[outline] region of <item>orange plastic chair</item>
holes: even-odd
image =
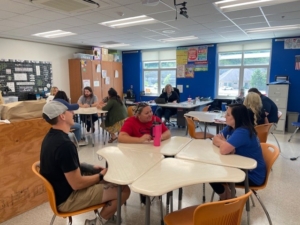
[[[270,174],[272,167],[279,155],[279,148],[274,145],[267,143],[261,143],[262,151],[264,160],[266,164],[267,173],[266,174],[266,178],[263,184],[259,186],[251,186],[249,187],[255,195],[257,199],[261,205],[268,219],[270,225],[272,224],[271,219],[268,212],[257,193],[258,190],[262,190],[263,189],[267,186],[269,174]],[[240,186],[236,185],[236,188],[244,188],[244,186]]]
[[[134,111],[133,110],[135,106],[131,106],[127,107],[128,118],[129,117],[135,116],[134,115]]]
[[[202,204],[198,206],[194,206],[183,209],[169,214],[164,217],[164,221],[166,225],[230,225],[240,225],[241,221],[242,213],[246,202],[252,192],[250,190],[248,193],[243,195],[236,198],[231,199],[227,200]]]
[[[274,138],[276,142],[280,152],[281,152],[281,148],[279,143],[276,137],[273,132],[274,132],[275,129],[276,131],[277,124],[275,123],[273,123],[273,125],[270,130],[269,133],[271,133],[271,134]],[[282,115],[282,112],[280,111],[278,111],[278,121],[279,121]]]
[[[210,106],[211,105],[209,105],[205,106],[202,110],[203,112],[207,112]]]
[[[52,186],[48,180],[43,177],[39,172],[40,166],[40,161],[36,161],[32,166],[32,171],[42,180],[47,191],[48,198],[50,206],[54,214],[51,220],[50,225],[52,225],[53,224],[56,217],[57,216],[65,218],[68,217],[69,219],[69,223],[67,224],[71,225],[72,223],[72,216],[78,215],[84,213],[89,212],[93,210],[98,218],[100,218],[100,213],[99,215],[98,209],[104,207],[105,205],[106,204],[101,204],[92,206],[87,208],[72,212],[59,212],[56,205],[56,202],[54,190]]]
[[[187,122],[188,128],[188,132],[191,138],[198,139],[213,138],[215,136],[211,134],[207,132],[206,133],[206,137],[204,138],[204,132],[196,132],[196,129],[195,124],[193,118],[193,117],[184,116]]]
[[[266,143],[267,141],[268,136],[269,132],[269,131],[273,125],[272,123],[266,123],[268,124],[263,124],[255,126],[255,129],[257,133],[257,135],[260,141],[260,143]]]

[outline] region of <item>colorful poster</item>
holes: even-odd
[[[292,38],[288,39],[285,39],[284,42],[284,49],[300,49],[300,38]]]
[[[189,47],[188,50],[188,62],[193,62],[198,60],[198,47]]]
[[[198,61],[207,61],[207,46],[199,46],[198,49]]]
[[[194,71],[208,71],[208,61],[198,61],[193,64],[195,64]]]
[[[176,55],[176,64],[179,65],[183,65],[187,64],[188,53],[188,49],[185,47],[179,48],[181,47],[177,48]]]
[[[296,55],[295,58],[295,70],[300,70],[300,55]]]
[[[185,76],[185,65],[177,65],[177,70],[176,77],[179,78],[184,78]]]
[[[185,77],[188,78],[194,78],[194,66],[196,65],[192,64],[187,64],[185,68]]]

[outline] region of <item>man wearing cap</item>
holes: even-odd
[[[56,99],[46,104],[43,108],[43,117],[52,127],[45,137],[42,143],[40,159],[40,172],[53,186],[55,194],[57,207],[60,212],[70,212],[82,209],[94,205],[102,203],[107,203],[100,213],[100,225],[111,224],[109,219],[113,217],[117,209],[117,189],[118,185],[104,182],[103,180],[106,170],[98,166],[94,166],[86,164],[80,164],[77,150],[73,142],[69,139],[68,135],[70,128],[74,123],[73,116],[73,111],[79,108],[79,104],[71,104],[61,99]],[[130,194],[130,190],[128,186],[122,186],[122,195],[121,200],[122,204],[127,200]],[[85,225],[96,224],[96,220],[86,220]],[[82,176],[82,172],[92,172],[92,175]]]

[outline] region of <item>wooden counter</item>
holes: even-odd
[[[8,124],[0,123],[0,223],[29,210],[47,201],[46,191],[42,182],[32,172],[31,167],[34,162],[39,160],[41,144],[44,137],[50,128],[50,125],[41,118],[35,119],[25,120]]]

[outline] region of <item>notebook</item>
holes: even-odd
[[[155,101],[156,104],[166,104],[167,103],[165,99],[166,98],[156,98]]]

